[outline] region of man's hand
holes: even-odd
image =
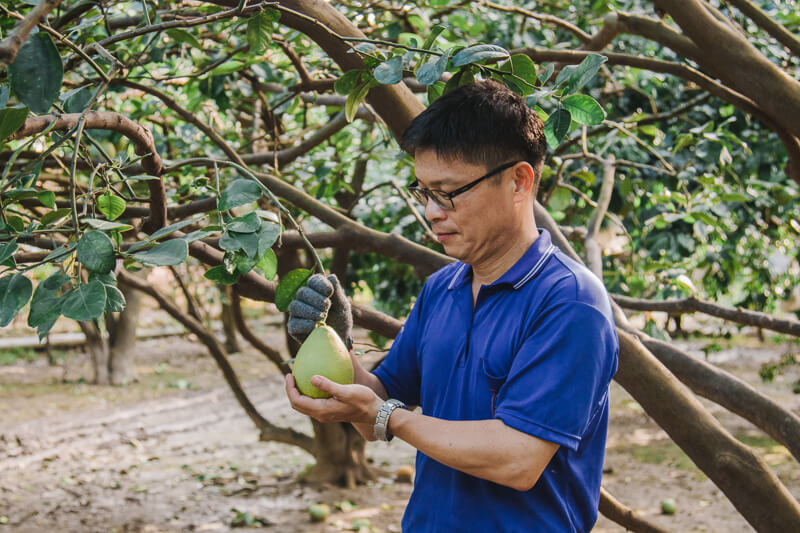
[[[311,382],[317,388],[332,395],[329,399],[314,399],[303,395],[297,390],[292,374],[286,374],[286,392],[292,407],[296,410],[321,422],[349,422],[357,424],[374,424],[379,409],[384,401],[370,388],[361,384],[343,385],[339,384],[319,375],[312,377]]]
[[[326,318],[326,323],[336,331],[342,339],[348,349],[351,350],[353,345],[352,336],[352,317],[350,304],[338,279],[335,275],[325,276],[321,274],[315,274],[309,278],[306,286],[298,290],[295,300],[291,302],[289,308],[288,333],[299,342],[303,342],[320,321]]]

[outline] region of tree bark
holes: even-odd
[[[137,373],[135,363],[136,341],[136,331],[141,304],[141,293],[123,281],[119,281],[119,288],[126,300],[126,307],[117,317],[114,323],[113,334],[110,340],[109,373],[111,383],[115,385],[124,385],[137,380]]]
[[[232,287],[228,285],[219,287],[221,298],[221,319],[223,327],[224,339],[225,337],[224,345],[226,352],[230,354],[240,352],[241,350],[237,336],[237,329],[232,305],[233,291]]]
[[[106,385],[110,384],[109,368],[109,343],[97,326],[91,322],[79,322],[78,323],[86,338],[86,347],[91,357],[94,374],[92,382],[99,385]]]
[[[338,422],[322,423],[312,420],[314,431],[314,455],[317,462],[303,479],[315,483],[329,483],[348,488],[354,488],[359,485],[376,479],[376,474],[366,461],[366,442],[351,424]]]

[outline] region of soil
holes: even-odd
[[[367,447],[370,461],[386,473],[375,482],[352,490],[303,484],[301,475],[314,459],[293,445],[258,442],[258,432],[235,401],[210,356],[190,336],[140,341],[136,360],[140,381],[125,387],[95,386],[83,382],[92,375],[87,355],[72,352],[54,367],[43,357],[0,367],[0,532],[136,532],[231,531],[330,532],[346,531],[397,532],[412,486],[396,479],[394,473],[402,466],[413,465],[414,449],[396,438],[392,443],[372,443]],[[604,486],[626,505],[667,530],[716,532],[753,531],[714,485],[620,387],[614,384]],[[778,361],[782,355],[800,353],[800,345],[783,339],[762,342],[746,336],[727,340],[698,339],[679,343],[700,358],[708,351],[708,358],[800,414],[800,395],[791,393],[798,367],[790,367],[770,384],[762,382],[757,372],[762,363]],[[283,392],[281,373],[242,340],[243,351],[230,357],[255,405],[270,421],[311,432],[309,420],[290,409]],[[709,402],[702,401],[732,434],[758,451],[796,497],[800,499],[800,467],[785,449],[748,423]],[[307,509],[312,503],[324,503],[332,508],[326,522],[311,523]],[[282,336],[275,321],[257,331],[272,345],[283,348]],[[600,533],[624,531],[602,516],[593,531]],[[674,498],[677,510],[674,515],[661,515],[661,500]]]

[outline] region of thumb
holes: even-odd
[[[333,381],[321,375],[314,375],[311,379],[311,384],[320,390],[340,398],[346,395],[347,390],[344,386]]]

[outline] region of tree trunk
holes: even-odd
[[[351,424],[338,422],[322,423],[312,420],[314,431],[314,455],[317,463],[303,479],[313,483],[329,483],[349,488],[354,488],[358,485],[376,479],[376,473],[367,463],[365,450],[366,442]]]
[[[225,349],[228,354],[236,353],[241,351],[237,336],[237,330],[232,306],[233,290],[230,285],[225,285],[219,288],[222,299],[221,321],[222,321],[225,340],[224,345]]]
[[[126,307],[116,318],[110,340],[110,355],[108,363],[108,371],[111,383],[115,385],[125,385],[137,380],[137,375],[135,363],[136,332],[141,302],[141,293],[120,280],[119,287],[126,300]]]
[[[78,322],[79,325],[86,338],[86,348],[91,355],[94,373],[92,382],[99,385],[107,385],[110,383],[109,368],[109,343],[100,330],[93,322]]]
[[[321,423],[312,419],[314,431],[314,439],[313,454],[317,463],[303,479],[313,483],[329,483],[350,488],[376,478],[372,468],[367,464],[365,451],[366,441],[350,424],[337,422]],[[303,266],[298,250],[279,250],[278,275],[281,276],[290,271]],[[286,331],[287,347],[292,358],[296,356],[299,345]],[[284,316],[284,332],[288,316],[287,312]]]

